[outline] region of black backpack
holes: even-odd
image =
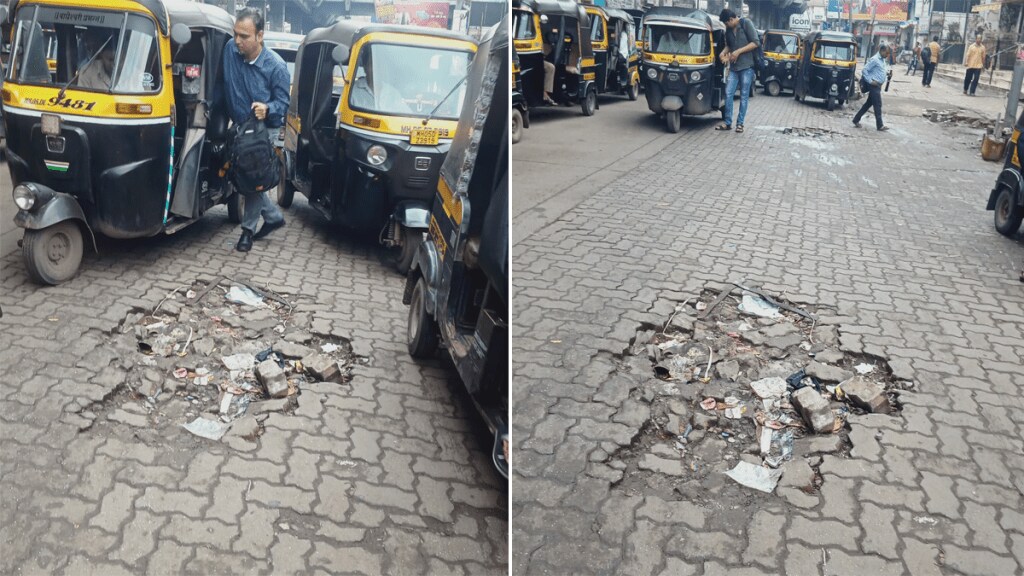
[[[760,75],[766,70],[767,65],[763,49],[763,37],[757,30],[756,26],[754,26],[757,46],[753,54],[756,74]],[[741,27],[744,21],[750,21],[746,18],[741,19]]]
[[[280,177],[280,164],[270,139],[269,133],[263,121],[251,117],[241,124],[234,126],[229,158],[231,174],[236,187],[241,194],[248,194],[266,191],[277,185]]]
[[[930,47],[926,46],[921,50],[921,58],[922,64],[931,64],[931,52]]]

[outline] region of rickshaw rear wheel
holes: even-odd
[[[1024,208],[1015,202],[1015,192],[1007,186],[1003,186],[999,195],[996,201],[994,213],[994,222],[996,230],[1001,234],[1005,236],[1011,237],[1016,233],[1024,219]]]
[[[77,274],[83,256],[84,246],[82,232],[77,223],[73,221],[64,221],[41,230],[26,230],[22,244],[26,268],[31,279],[38,284],[56,285],[71,279]]]
[[[280,178],[277,190],[277,204],[283,208],[289,208],[293,203],[295,188],[287,177],[287,174],[283,162],[280,171]]]
[[[423,240],[424,234],[419,230],[409,228],[402,226],[402,244],[396,257],[395,265],[398,272],[404,275],[409,271],[419,245]]]
[[[511,115],[511,139],[513,144],[517,143],[521,140],[523,127],[523,120],[521,111],[517,108],[513,108]]]
[[[665,115],[667,128],[670,133],[678,133],[681,128],[681,113],[678,111],[666,111]]]
[[[635,101],[638,99],[640,90],[639,86],[639,82],[635,82],[629,87],[627,91],[627,96],[630,101]]]
[[[826,108],[828,111],[832,111],[835,109],[836,105],[836,99],[833,97],[828,97],[826,101]]]
[[[778,81],[771,81],[766,85],[765,90],[767,94],[773,97],[779,96],[781,92],[781,87]]]
[[[438,335],[439,329],[435,320],[428,312],[426,308],[426,294],[427,290],[425,278],[420,277],[415,286],[411,298],[407,328],[407,345],[410,356],[419,359],[428,358],[434,355],[438,347]]]
[[[584,116],[593,116],[596,110],[597,102],[597,96],[595,88],[589,88],[581,104],[582,112]]]
[[[232,224],[240,224],[242,221],[242,217],[244,210],[242,195],[236,190],[232,190],[232,194],[227,200],[226,204],[227,204],[229,220]]]

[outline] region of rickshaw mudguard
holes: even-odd
[[[41,230],[68,220],[76,220],[80,222],[84,230],[88,232],[88,236],[94,251],[98,252],[94,234],[81,207],[75,198],[69,194],[55,191],[48,187],[38,184],[34,184],[35,188],[53,195],[48,201],[32,211],[19,210],[15,215],[14,222],[18,227],[28,230]]]
[[[407,277],[406,289],[403,295],[403,301],[404,305],[410,305],[413,290],[419,277],[423,277],[427,286],[425,297],[425,307],[432,317],[436,317],[437,307],[437,293],[439,286],[439,274],[440,262],[438,252],[430,238],[426,242],[421,242],[415,255]]]
[[[397,222],[406,228],[427,230],[429,228],[430,212],[429,204],[417,202],[402,202],[396,207],[392,217]]]
[[[994,210],[1002,186],[1008,187],[1015,192],[1019,204],[1023,198],[1022,191],[1024,188],[1024,178],[1019,171],[1013,168],[1006,168],[1000,174],[997,179],[995,187],[991,190],[989,199],[986,206],[986,210]]]

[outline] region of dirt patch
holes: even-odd
[[[811,127],[787,127],[778,131],[783,134],[799,137],[820,138],[848,137],[848,134],[823,128]]]

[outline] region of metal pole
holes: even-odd
[[[1015,55],[1015,61],[1008,99],[1004,117],[1005,121],[1010,123],[1015,122],[1017,115],[1017,111],[1021,90],[1022,80],[1024,80],[1024,62],[1017,53]],[[1024,27],[1019,26],[1018,33],[1018,45],[1016,52],[1020,51],[1020,44],[1024,42]],[[992,135],[997,138],[1002,138],[1001,133]],[[1024,8],[1022,8],[1022,17],[1024,17]]]
[[[865,55],[865,65],[871,56],[873,48],[875,32],[876,10],[877,6],[873,4],[872,9],[870,27],[871,32],[868,47],[867,53]]]

